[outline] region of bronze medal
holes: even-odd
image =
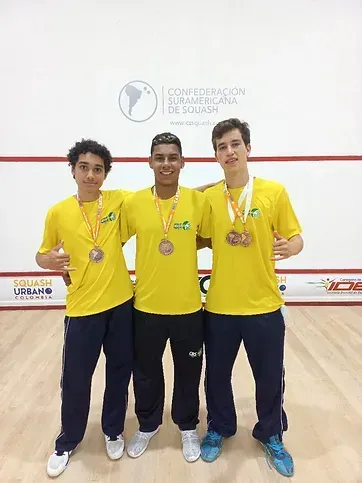
[[[247,230],[245,230],[241,233],[240,244],[241,246],[246,247],[250,246],[252,242],[252,238],[250,234]]]
[[[233,230],[232,230],[227,234],[226,239],[227,243],[232,246],[236,246],[240,244],[241,242],[241,236],[237,231]]]
[[[174,246],[172,242],[166,239],[162,239],[159,245],[159,250],[161,254],[167,256],[173,253],[174,249]]]
[[[252,242],[252,237],[250,233],[246,228],[246,224],[251,206],[254,178],[249,176],[249,180],[242,192],[237,203],[234,200],[227,187],[226,180],[224,183],[224,191],[227,201],[230,220],[234,228],[229,232],[226,238],[227,242],[232,246],[239,245],[246,247],[250,246]],[[235,222],[237,218],[240,220],[243,226],[243,231],[239,233],[235,231]],[[245,208],[243,212],[241,210],[241,205],[246,197]]]
[[[167,237],[172,221],[179,199],[180,195],[180,188],[178,185],[177,189],[168,218],[166,222],[162,214],[161,209],[160,202],[158,196],[156,192],[156,187],[153,188],[153,192],[154,200],[157,210],[159,213],[163,227],[164,234],[165,238],[161,240],[158,247],[159,251],[162,255],[168,256],[174,252],[174,246],[172,242],[166,238]]]
[[[77,198],[80,209],[89,232],[95,245],[89,252],[89,258],[91,262],[96,263],[101,262],[104,258],[104,253],[102,249],[98,246],[96,246],[101,224],[101,218],[103,202],[103,196],[101,192],[100,192],[98,200],[97,214],[96,219],[96,226],[94,231],[88,217],[84,209],[83,203],[80,199],[77,193]]]
[[[94,263],[100,263],[104,258],[104,253],[102,249],[98,247],[93,247],[89,254],[89,256],[90,260]]]

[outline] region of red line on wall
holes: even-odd
[[[344,161],[362,161],[362,155],[335,155],[331,156],[325,155],[319,156],[272,156],[250,157],[249,162],[300,162],[304,161],[313,162]],[[0,162],[8,163],[21,162],[49,163],[58,162],[67,162],[67,157],[47,156],[0,156]],[[113,157],[114,162],[127,163],[143,163],[148,162],[148,157]],[[212,157],[186,157],[185,161],[189,163],[205,163],[216,162],[216,160]]]
[[[0,306],[0,311],[10,311],[27,310],[25,311],[32,310],[63,310],[65,309],[65,305],[52,305],[32,306],[20,306],[16,305],[18,306]]]
[[[336,274],[351,274],[355,273],[359,274],[362,273],[362,269],[360,268],[358,269],[277,269],[274,271],[278,274],[327,274],[331,273]]]
[[[324,269],[276,269],[275,272],[281,275],[304,274],[358,274],[362,274],[362,268],[350,269]],[[0,277],[42,277],[57,276],[61,276],[61,272],[43,271],[16,271],[12,272],[0,272]],[[211,273],[211,269],[201,269],[197,271],[202,275],[206,275]],[[135,275],[135,270],[129,270],[130,275]]]
[[[27,276],[36,277],[40,276],[44,277],[55,276],[61,276],[61,272],[47,271],[16,271],[12,272],[0,272],[0,277],[16,277]]]
[[[287,275],[296,274],[331,274],[329,273],[338,274],[358,274],[362,273],[362,269],[360,268],[358,269],[277,269],[274,271],[278,274],[283,274]],[[199,274],[210,274],[212,270],[206,269],[198,269]],[[0,274],[1,277],[1,271]]]
[[[318,301],[308,302],[304,302],[300,301],[302,302],[286,302],[285,305],[290,306],[362,306],[362,301],[344,301],[328,302]]]
[[[0,272],[0,277],[20,277],[24,276],[39,277],[60,276],[62,275],[62,272],[52,271],[16,271],[12,272]],[[131,275],[135,274],[135,271],[128,271]]]

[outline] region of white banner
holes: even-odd
[[[310,273],[294,274],[296,273],[277,275],[279,289],[285,302],[301,302],[299,303],[312,302],[330,303],[337,302],[362,302],[362,272],[356,273],[348,273],[346,276],[331,272],[327,274],[325,273],[320,274]],[[209,285],[210,275],[200,275],[200,287],[202,295],[205,296]]]
[[[331,272],[329,273],[294,273],[277,275],[279,289],[286,303],[291,302],[319,302],[323,303],[344,302],[362,302],[362,272],[343,274]],[[44,274],[31,276],[0,276],[0,307],[58,306],[65,305],[66,288],[62,279],[58,276],[48,275],[45,271]],[[210,272],[203,270],[199,275],[201,296],[204,301],[209,286]]]

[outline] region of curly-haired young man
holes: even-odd
[[[68,158],[72,174],[78,187],[77,194],[69,197],[52,207],[47,213],[43,241],[35,259],[41,268],[70,273],[70,282],[67,293],[61,385],[62,393],[61,416],[61,431],[55,442],[55,451],[49,458],[47,472],[49,476],[58,476],[67,468],[71,454],[82,440],[86,429],[89,410],[92,378],[102,347],[106,358],[106,380],[102,416],[102,427],[105,438],[107,454],[113,460],[120,459],[124,450],[123,433],[133,356],[132,317],[132,307],[133,289],[121,247],[120,224],[120,210],[127,193],[121,190],[108,191],[100,190],[111,168],[112,158],[107,148],[92,140],[81,140],[69,151]]]

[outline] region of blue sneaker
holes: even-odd
[[[201,457],[204,461],[208,462],[212,462],[216,460],[219,455],[220,455],[224,438],[218,433],[212,430],[208,430],[202,441],[201,446]]]
[[[292,457],[289,453],[285,448],[280,436],[278,434],[270,437],[268,442],[265,443],[261,442],[265,450],[266,459],[268,463],[272,465],[280,474],[284,476],[289,477],[293,476],[294,472],[294,465]]]

